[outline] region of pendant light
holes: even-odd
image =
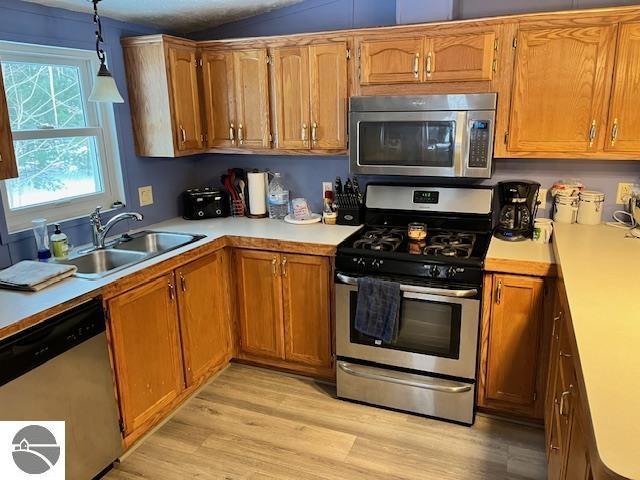
[[[125,103],[118,90],[116,83],[105,64],[105,54],[100,44],[103,42],[101,22],[98,12],[97,5],[100,0],[92,0],[94,11],[93,19],[96,26],[96,52],[100,63],[100,67],[94,83],[92,91],[89,97],[89,101],[111,103]]]

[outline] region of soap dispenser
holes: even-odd
[[[55,230],[51,237],[51,247],[54,258],[63,258],[67,256],[68,250],[68,239],[66,234],[62,233],[61,229],[59,224],[55,224]]]

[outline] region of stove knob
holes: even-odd
[[[455,277],[457,271],[456,267],[449,267],[447,270],[447,277],[450,278],[450,279]]]
[[[430,275],[434,278],[437,278],[439,275],[440,271],[437,265],[432,265],[429,270]]]

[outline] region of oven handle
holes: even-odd
[[[471,385],[448,381],[445,382],[455,384],[456,386],[441,385],[442,384],[405,379],[393,376],[380,374],[375,374],[343,361],[339,361],[338,366],[342,371],[350,375],[376,380],[388,382],[425,389],[448,393],[462,393],[470,391],[472,387]]]
[[[410,285],[401,284],[399,289],[403,292],[423,294],[437,295],[460,298],[465,297],[475,297],[478,293],[478,289],[467,289],[457,290],[441,288]],[[337,276],[342,283],[349,285],[357,286],[357,278],[338,273]]]

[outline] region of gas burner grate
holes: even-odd
[[[476,241],[476,235],[472,233],[456,232],[443,232],[431,237],[429,245],[424,248],[423,253],[426,255],[430,255],[450,257],[461,258],[470,258]]]
[[[366,231],[362,237],[354,242],[353,247],[360,249],[366,249],[376,251],[383,251],[392,252],[397,250],[404,240],[405,232],[399,229],[389,229],[380,228]]]

